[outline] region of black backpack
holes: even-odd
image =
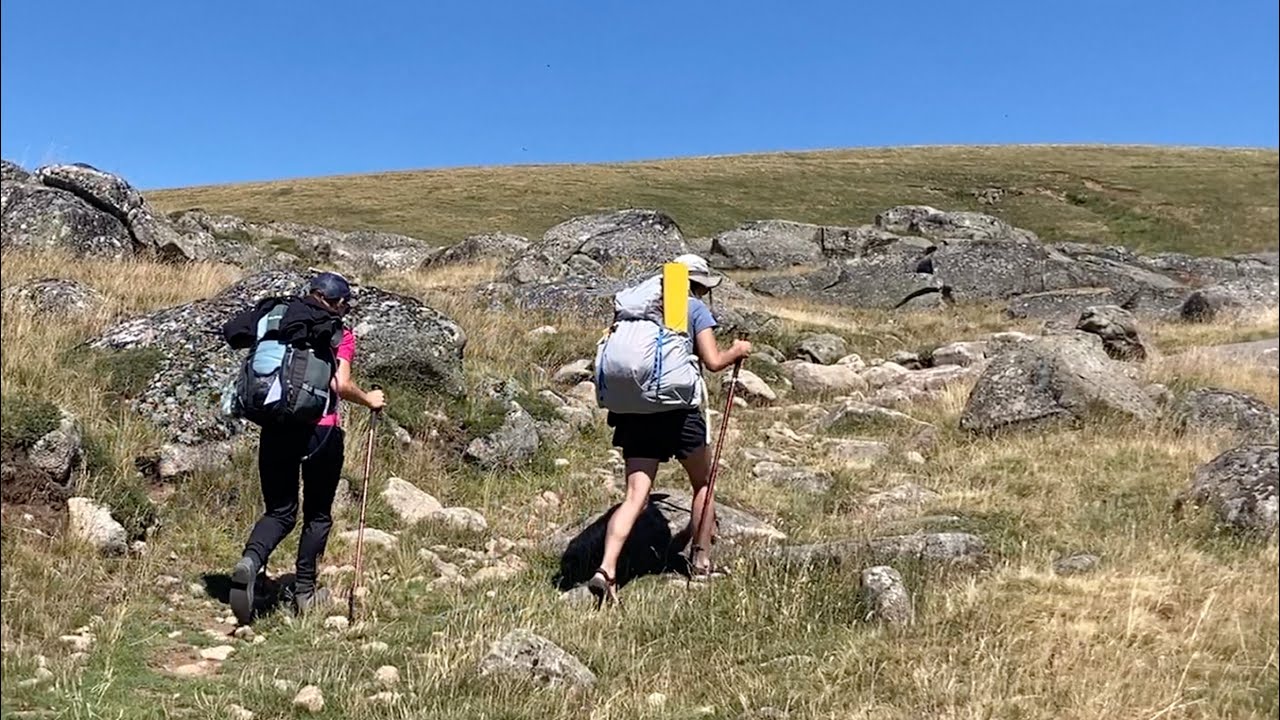
[[[279,299],[272,304],[264,303],[267,307],[257,323],[255,339],[227,396],[224,406],[231,416],[246,419],[260,426],[285,424],[296,425],[314,425],[336,406],[331,382],[336,372],[336,350],[342,339],[341,321],[334,317],[331,328],[303,341],[286,342],[281,335],[281,323],[293,300]]]

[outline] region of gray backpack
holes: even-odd
[[[279,328],[289,306],[288,301],[281,299],[265,313],[257,323],[255,342],[244,360],[231,391],[224,396],[224,412],[233,417],[243,418],[261,426],[284,424],[313,425],[336,406],[330,385],[336,371],[335,350],[341,339],[340,325],[329,336],[329,345],[318,352],[310,347],[287,344],[279,336]]]
[[[595,362],[595,375],[598,406],[621,414],[649,414],[685,408],[700,408],[704,390],[701,367],[694,350],[694,341],[689,333],[675,330],[665,325],[663,317],[662,275],[657,275],[636,286],[622,290],[614,295],[614,324],[598,344]]]

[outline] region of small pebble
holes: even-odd
[[[230,704],[227,709],[227,715],[230,720],[253,720],[255,716],[253,712],[237,704]]]
[[[557,468],[563,468],[567,467],[572,463],[566,458],[555,458],[553,461],[553,466]]]
[[[664,706],[667,700],[667,696],[664,694],[659,692],[655,692],[648,695],[646,699],[647,704],[651,707],[660,708]]]
[[[375,672],[375,678],[376,682],[384,687],[392,687],[399,683],[400,679],[399,669],[391,665],[385,665],[378,668]]]
[[[295,697],[293,701],[294,706],[313,714],[321,712],[325,706],[325,701],[322,693],[320,689],[313,685],[309,685],[302,688]]]
[[[337,631],[342,631],[347,630],[350,624],[347,617],[340,615],[334,615],[326,618],[324,622],[324,628]]]
[[[198,654],[202,659],[221,662],[226,660],[234,653],[234,647],[227,645],[222,645],[213,647],[201,649]]]
[[[255,637],[255,633],[251,626],[245,625],[237,627],[232,634],[235,638],[248,641],[252,641]]]

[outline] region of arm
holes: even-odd
[[[751,347],[750,343],[744,340],[736,340],[727,350],[722,352],[717,345],[714,330],[709,328],[698,333],[695,338],[695,346],[697,355],[707,369],[713,372],[719,372],[750,355]]]
[[[367,392],[362,389],[352,380],[350,363],[346,359],[339,358],[335,379],[338,393],[342,399],[359,404],[374,410],[380,410],[384,404],[383,392],[379,390],[374,390]]]

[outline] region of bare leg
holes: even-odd
[[[613,513],[607,526],[603,559],[599,568],[606,572],[610,578],[616,577],[616,566],[623,547],[638,517],[648,501],[649,495],[659,464],[656,459],[630,458],[626,460],[627,488],[625,499]]]
[[[714,529],[714,498],[709,498],[710,461],[707,451],[707,446],[703,446],[684,459],[680,461],[687,473],[691,484],[693,498],[691,510],[690,531],[691,542],[696,549],[692,554],[692,561],[695,570],[705,570],[709,565],[709,551]],[[704,516],[704,508],[707,521],[704,526],[701,521]],[[705,508],[709,499],[711,507]]]

